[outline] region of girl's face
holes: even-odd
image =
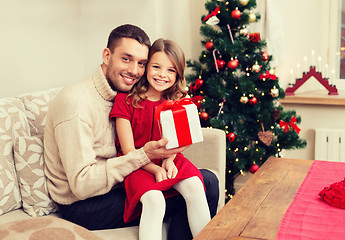
[[[166,53],[161,51],[153,54],[148,64],[147,69],[147,79],[150,85],[147,94],[148,97],[155,100],[159,100],[162,96],[162,92],[171,87],[175,83],[177,75],[177,71],[175,66]]]

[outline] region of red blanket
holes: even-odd
[[[345,176],[345,163],[320,161],[314,161],[306,177],[300,187],[292,203],[285,214],[280,225],[276,240],[309,239],[333,239],[345,239],[345,210],[335,205],[331,205],[332,201],[323,201],[319,195],[320,191],[322,197],[330,196],[330,192],[324,190],[325,187],[329,187],[331,184],[339,182],[343,180]]]

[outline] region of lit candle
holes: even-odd
[[[312,50],[311,55],[311,66],[315,67],[315,52],[316,51]]]
[[[290,85],[293,85],[295,80],[293,68],[292,70],[291,68],[290,73]]]
[[[322,59],[320,55],[318,58],[318,65],[316,70],[318,71],[316,72],[322,72],[322,71],[321,67],[322,69],[321,61]]]
[[[309,71],[308,64],[308,58],[306,57],[304,57],[304,68],[303,72],[308,72]]]
[[[300,63],[297,63],[296,74],[296,78],[301,78],[298,76],[301,76],[301,72]]]
[[[325,64],[324,74],[324,78],[328,78],[329,77],[328,74],[328,64]]]
[[[331,71],[331,75],[330,84],[333,85],[335,81],[335,71],[333,68]]]

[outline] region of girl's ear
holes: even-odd
[[[111,54],[111,52],[109,48],[105,48],[103,51],[102,56],[103,62],[107,65],[108,65]]]

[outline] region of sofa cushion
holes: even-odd
[[[31,136],[39,135],[43,135],[44,131],[45,121],[49,103],[56,95],[62,88],[55,88],[53,89],[26,94],[19,96],[19,98],[23,103],[25,107],[25,112],[27,116],[30,128]]]
[[[28,136],[29,132],[29,127],[27,123],[23,104],[17,99],[11,98],[0,99],[0,197],[0,215],[15,209],[21,208],[21,196],[20,196],[18,183],[14,165],[13,154],[13,138],[20,136]]]
[[[18,179],[19,181],[20,191],[22,198],[23,210],[31,216],[33,217],[46,215],[56,210],[52,201],[48,193],[45,174],[44,173],[44,166],[43,145],[42,136],[31,136],[29,137],[19,137],[15,139],[14,148],[14,156]]]
[[[33,218],[15,221],[0,225],[0,239],[5,240],[39,240],[43,239],[66,240],[100,240],[102,239],[90,231],[82,227],[70,222],[57,217],[49,216],[45,216],[43,217]]]

